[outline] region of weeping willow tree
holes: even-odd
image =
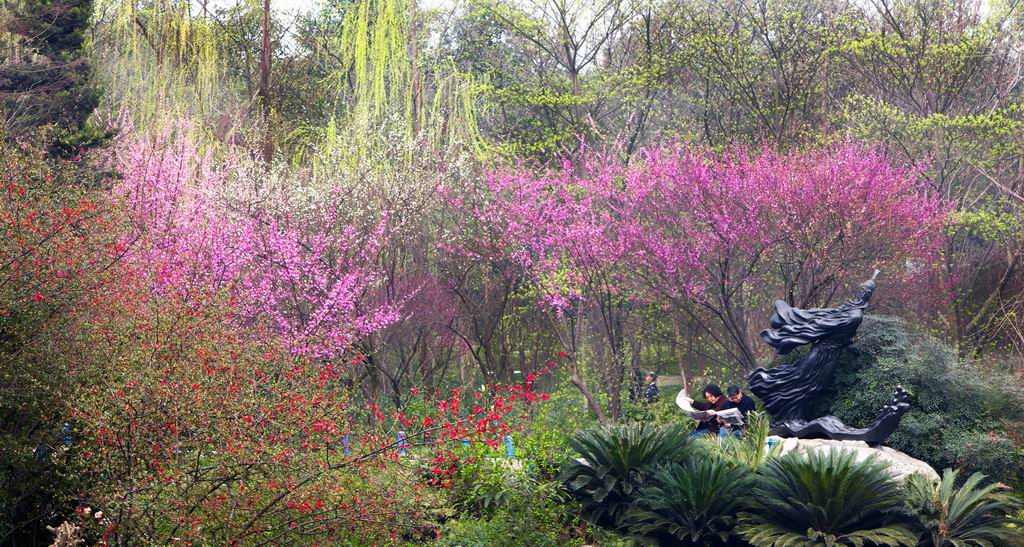
[[[302,126],[291,135],[296,162],[310,161],[316,171],[353,168],[373,162],[378,170],[386,167],[405,169],[415,160],[416,153],[428,149],[443,153],[454,148],[479,151],[480,140],[476,124],[476,97],[474,84],[467,75],[459,73],[450,61],[431,58],[425,47],[431,31],[425,17],[417,14],[416,0],[358,0],[346,7],[339,33],[326,36],[318,53],[333,60],[333,69],[324,84],[335,106],[331,117],[323,127]],[[376,161],[383,156],[386,162]]]
[[[105,105],[110,110],[125,108],[130,112],[135,123],[145,127],[157,125],[163,120],[175,118],[205,119],[232,98],[221,69],[221,52],[224,44],[216,25],[205,9],[197,10],[190,0],[96,0],[94,23],[97,33],[96,46],[97,72],[107,90]]]

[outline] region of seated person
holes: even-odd
[[[736,385],[730,385],[727,390],[727,397],[733,405],[733,407],[738,409],[742,414],[745,422],[750,412],[754,411],[756,407],[754,400],[741,391],[740,387]]]
[[[745,422],[748,416],[756,407],[755,403],[752,398],[741,392],[739,386],[735,385],[730,385],[727,390],[727,398],[730,404],[725,408],[735,408],[739,410],[743,417]],[[742,426],[731,426],[722,422],[720,430],[720,436],[724,437],[730,433],[737,437],[741,437],[742,433]]]
[[[708,384],[704,389],[704,396],[707,401],[691,401],[691,404],[694,409],[708,412],[710,416],[704,420],[700,421],[695,429],[691,434],[693,436],[704,434],[719,435],[720,425],[718,420],[714,415],[716,411],[722,410],[726,408],[731,408],[731,402],[724,396],[720,387],[715,384]]]

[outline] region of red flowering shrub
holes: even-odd
[[[64,362],[55,357],[65,341],[74,336],[73,316],[85,306],[88,294],[103,290],[116,282],[119,261],[124,250],[117,242],[117,218],[106,199],[79,187],[84,171],[78,161],[51,161],[35,148],[0,145],[0,378],[0,475],[2,479],[0,536],[16,543],[23,537],[31,537],[43,519],[62,512],[75,488],[75,475],[68,470],[63,445],[64,401],[70,392]]]
[[[166,298],[152,299],[126,290],[109,303],[111,313],[88,322],[79,351],[83,361],[94,365],[75,369],[75,379],[83,390],[72,407],[82,435],[78,443],[87,472],[97,480],[91,491],[85,493],[93,507],[106,516],[97,522],[108,541],[224,543],[287,542],[301,534],[312,534],[332,542],[348,536],[363,538],[416,537],[433,532],[442,498],[429,485],[444,486],[455,467],[452,450],[467,440],[496,446],[524,405],[539,399],[527,386],[498,387],[478,400],[458,389],[421,403],[421,412],[389,411],[364,400],[339,382],[340,366],[293,355],[272,332],[258,327],[239,332],[227,319],[232,309],[228,296],[211,295],[188,304]],[[349,352],[345,368],[362,366],[362,356]]]
[[[322,207],[269,209],[242,214],[211,194],[218,181],[190,151],[140,147],[114,165],[124,174],[113,195],[73,185],[76,170],[29,155],[0,171],[0,229],[0,356],[3,360],[4,428],[9,501],[31,508],[19,520],[55,525],[75,505],[92,541],[107,543],[289,543],[303,536],[325,541],[433,537],[457,460],[452,450],[465,442],[498,446],[527,406],[540,399],[531,385],[490,386],[485,394],[449,386],[395,384],[409,394],[376,402],[358,384],[375,356],[364,353],[364,337],[405,320],[399,312],[407,297],[389,298],[390,278],[376,267],[378,249],[387,240],[388,226],[377,222],[358,229],[341,215],[343,202],[328,200]],[[420,285],[401,290],[423,307],[440,298]],[[439,327],[422,319],[410,329],[431,332]],[[50,482],[33,487],[24,477],[31,474]],[[31,486],[37,490],[32,500],[20,493]]]

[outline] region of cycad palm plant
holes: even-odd
[[[662,544],[679,543],[697,545],[723,545],[728,542],[739,511],[751,487],[752,477],[749,469],[734,466],[718,458],[690,459],[682,464],[671,463],[658,469],[652,478],[653,485],[641,487],[635,506],[626,512],[625,522],[630,534],[645,544],[651,542]]]
[[[634,501],[640,487],[646,485],[656,465],[672,461],[682,461],[690,455],[694,447],[687,431],[678,426],[659,427],[642,424],[628,424],[605,427],[584,432],[568,442],[580,457],[564,466],[562,477],[570,492],[582,502],[585,513],[594,523],[607,528],[618,528],[625,512]]]
[[[871,545],[899,546],[916,544],[916,537],[904,523],[907,519],[901,487],[885,472],[885,466],[872,459],[857,463],[854,453],[846,451],[813,451],[805,455],[794,452],[767,462],[758,473],[757,484],[751,495],[750,512],[740,513],[737,530],[749,543],[760,547],[790,545],[848,545],[852,546]]]
[[[1024,545],[1024,536],[1019,529],[1008,527],[1014,521],[1013,514],[1022,508],[1021,499],[1003,491],[1006,487],[997,483],[982,486],[985,476],[979,472],[972,475],[957,489],[958,471],[946,469],[940,481],[934,482],[919,474],[912,475],[906,482],[907,504],[921,534],[921,544],[939,547],[990,547],[1006,545]]]

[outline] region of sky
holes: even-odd
[[[271,0],[272,9],[278,9],[291,12],[304,11],[308,11],[314,4],[316,0]]]
[[[279,11],[293,13],[310,10],[319,0],[271,0],[271,9]],[[419,9],[432,9],[440,7],[450,6],[454,0],[419,0]],[[207,4],[216,7],[233,5],[241,0],[213,0]]]

